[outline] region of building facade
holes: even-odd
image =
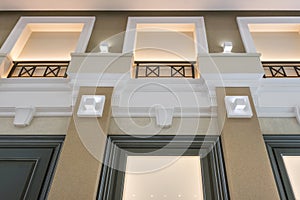
[[[300,198],[300,176],[296,173],[299,166],[300,128],[300,65],[299,61],[300,35],[300,13],[289,11],[182,11],[178,12],[130,11],[94,11],[42,12],[0,11],[0,150],[1,161],[0,172],[2,179],[0,194],[8,199],[156,199],[295,199]],[[18,188],[17,192],[9,192],[12,187]]]

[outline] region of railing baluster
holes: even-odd
[[[163,78],[177,77],[190,78],[195,78],[195,74],[194,63],[196,62],[176,61],[172,62],[166,61],[136,61],[134,62],[136,69],[135,78],[160,77]],[[191,72],[191,75],[187,75],[187,72],[188,68]],[[140,70],[144,70],[145,71],[144,76],[140,71]],[[169,72],[167,71],[165,70],[169,70]]]
[[[300,62],[262,62],[263,68],[272,75],[268,75],[265,73],[266,74],[262,77],[265,78],[299,78],[300,76]]]
[[[7,78],[15,78],[19,77],[21,78],[30,77],[34,78],[41,77],[48,77],[52,78],[55,77],[66,78],[67,76],[67,69],[70,61],[22,61],[24,62],[19,61],[18,62],[14,62],[14,65],[11,70]],[[64,74],[60,75],[61,70],[65,69]],[[18,74],[16,76],[15,71],[19,70]]]

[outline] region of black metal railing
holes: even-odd
[[[262,62],[263,67],[265,72],[264,78],[299,78],[300,76],[300,62]]]
[[[66,78],[67,76],[67,70],[69,63],[69,61],[17,61],[19,62],[14,62],[14,65],[11,70],[8,76],[8,78],[34,78],[47,77],[51,78],[55,77]]]
[[[166,78],[170,78],[174,77],[179,78],[181,77],[186,78],[195,78],[195,62],[177,61],[172,62],[170,61],[136,61],[134,62],[135,72],[135,78]]]

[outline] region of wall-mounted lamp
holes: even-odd
[[[103,109],[104,109],[105,97],[104,95],[82,95],[79,107],[77,112],[77,116],[80,117],[102,117]]]
[[[102,42],[99,44],[100,52],[103,53],[109,53],[109,48],[110,46],[108,42]]]
[[[225,104],[228,118],[251,118],[253,115],[251,107],[248,96],[225,96]]]
[[[233,47],[232,42],[224,42],[223,45],[223,53],[231,53],[232,47]]]

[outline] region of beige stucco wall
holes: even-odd
[[[83,199],[91,200],[96,198],[99,180],[102,164],[102,160],[104,152],[111,112],[111,97],[113,88],[109,87],[98,88],[86,87],[81,87],[79,92],[78,99],[75,105],[74,113],[77,113],[78,106],[82,95],[96,94],[97,95],[105,95],[106,99],[102,117],[98,118],[78,118],[76,114],[72,116],[64,143],[57,166],[53,181],[50,190],[48,198],[49,200],[74,199],[74,200]]]
[[[66,135],[68,126],[69,125],[70,117],[34,117],[29,126],[23,127],[17,127],[13,125],[14,118],[12,117],[0,117],[0,135]]]
[[[218,115],[220,122],[224,124],[221,135],[222,146],[225,165],[230,198],[234,200],[237,199],[249,200],[256,199],[273,200],[280,199],[269,159],[256,113],[249,88],[240,88],[217,88]],[[252,118],[227,118],[224,100],[225,95],[228,96],[247,96],[249,97],[253,113]],[[224,118],[220,116],[226,116]]]
[[[259,118],[259,122],[262,134],[277,134],[279,135],[282,134],[282,135],[287,134],[300,134],[300,125],[297,120],[296,117],[290,117],[288,118]]]

